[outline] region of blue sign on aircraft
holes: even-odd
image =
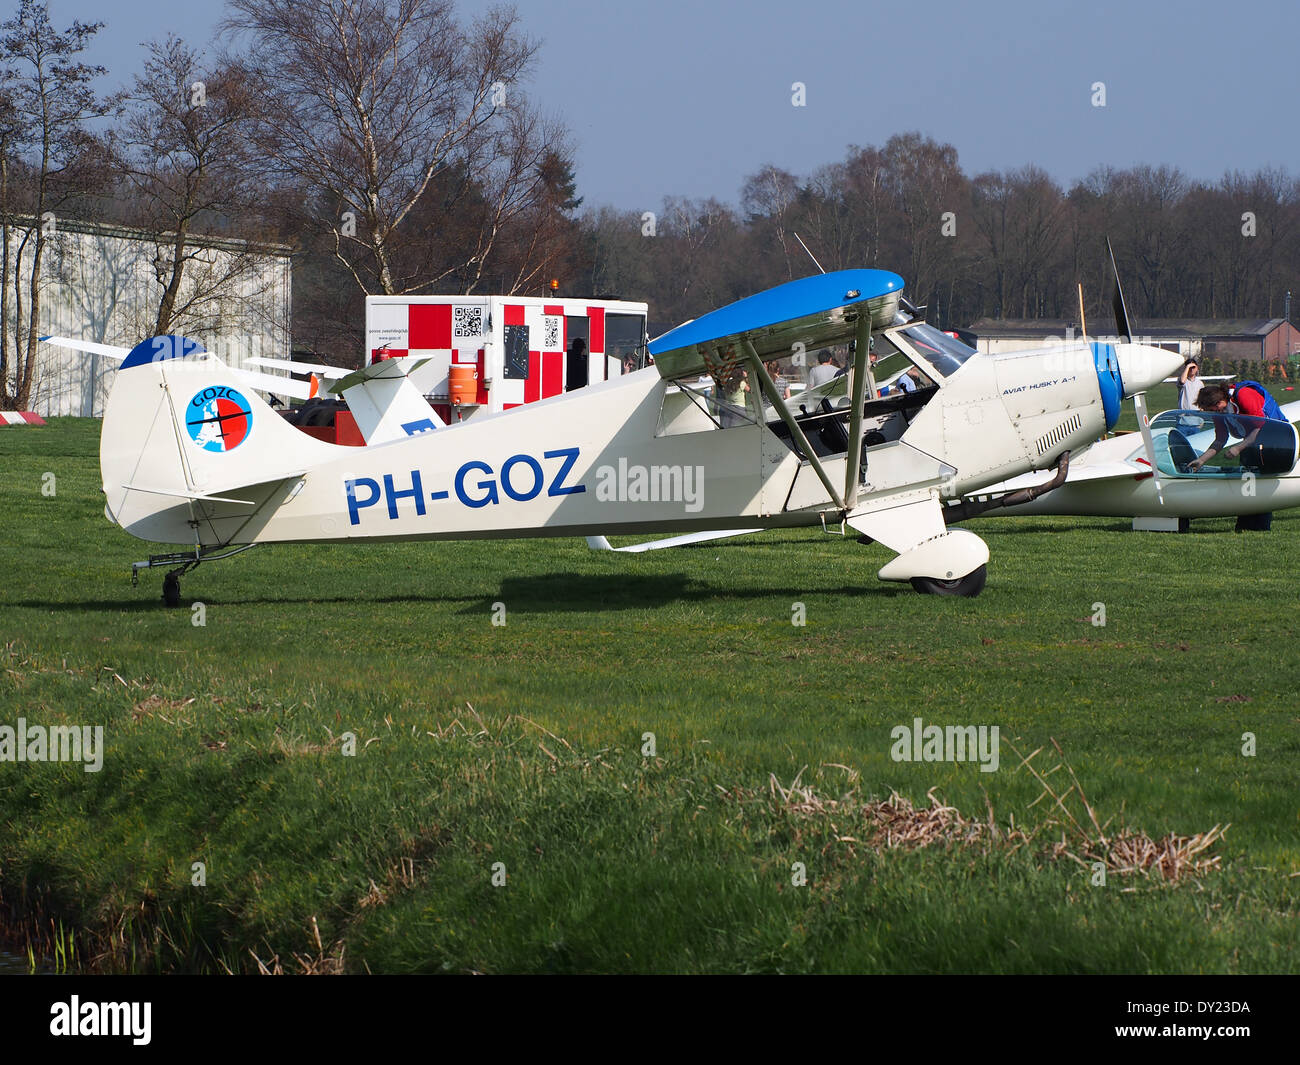
[[[348,479],[344,483],[350,525],[360,525],[360,511],[385,500],[388,520],[397,520],[399,500],[411,499],[417,515],[425,516],[428,502],[438,502],[454,496],[462,505],[476,509],[500,503],[502,494],[515,502],[526,502],[537,497],[545,489],[548,497],[584,493],[587,487],[582,483],[565,484],[579,456],[579,447],[545,451],[543,460],[560,460],[558,466],[551,466],[549,482],[541,460],[527,454],[512,455],[502,463],[498,474],[488,462],[475,459],[462,463],[453,477],[451,489],[426,491],[420,470],[409,470],[409,486],[399,488],[393,473],[382,474],[382,481],[367,477]]]

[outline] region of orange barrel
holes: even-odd
[[[471,404],[475,402],[477,394],[477,364],[458,364],[452,363],[450,367],[449,382],[449,396],[451,404]]]

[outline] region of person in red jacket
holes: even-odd
[[[1276,402],[1258,382],[1245,381],[1235,386],[1210,385],[1202,389],[1196,400],[1199,410],[1215,413],[1239,413],[1259,418],[1286,419]],[[1256,426],[1246,434],[1239,444],[1225,448],[1231,424],[1231,418],[1216,418],[1216,437],[1210,448],[1189,465],[1193,472],[1200,469],[1208,460],[1221,451],[1229,458],[1236,458],[1250,446],[1258,435],[1260,427]]]
[[[1276,401],[1260,383],[1253,381],[1244,381],[1234,386],[1213,385],[1202,388],[1196,399],[1197,407],[1204,411],[1220,414],[1238,413],[1258,418],[1265,418],[1286,421],[1285,416]],[[1260,432],[1260,426],[1237,423],[1234,429],[1231,417],[1215,418],[1216,436],[1211,446],[1188,466],[1191,472],[1197,472],[1208,460],[1221,451],[1229,458],[1237,458],[1253,445]],[[1237,531],[1249,530],[1264,531],[1271,529],[1271,513],[1238,516],[1236,526]],[[1225,448],[1229,432],[1243,437],[1239,443]]]

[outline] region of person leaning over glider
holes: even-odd
[[[1234,386],[1213,385],[1204,387],[1197,396],[1196,402],[1199,409],[1214,413],[1239,413],[1251,416],[1286,421],[1285,416],[1276,402],[1263,386],[1253,381],[1244,381]],[[1221,451],[1230,458],[1236,458],[1253,444],[1261,429],[1257,423],[1239,443],[1225,448],[1231,422],[1231,418],[1215,418],[1216,436],[1210,447],[1188,466],[1195,473],[1210,459]]]

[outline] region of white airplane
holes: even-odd
[[[1166,411],[1150,420],[1148,434],[1132,433],[1097,442],[1070,463],[1067,476],[1054,486],[1031,474],[991,485],[946,508],[945,517],[951,522],[985,513],[1113,516],[1134,518],[1138,528],[1184,529],[1189,518],[1262,514],[1300,505],[1300,454],[1295,423],[1300,417],[1300,401],[1279,408],[1286,421],[1195,410]],[[1234,447],[1221,448],[1199,469],[1191,463],[1210,448],[1217,438],[1248,444],[1239,450]]]
[[[351,542],[690,532],[845,524],[897,553],[877,574],[929,593],[975,595],[984,587],[989,549],[973,532],[945,527],[942,502],[1021,474],[1050,468],[1115,424],[1121,400],[1158,383],[1182,362],[1176,354],[1131,343],[1083,343],[995,358],[978,354],[908,315],[901,277],[881,270],[847,270],[793,281],[693,320],[650,343],[656,366],[499,414],[355,449],[324,443],[289,426],[219,359],[184,337],[156,337],[141,343],[121,362],[109,397],[101,435],[101,471],[108,519],[142,540],[191,546],[135,564],[134,570],[165,566],[164,601],[179,604],[181,573],[265,542]],[[784,401],[777,392],[763,360],[855,341],[852,374]],[[879,397],[867,360],[873,329],[896,336],[931,383],[913,392]],[[697,385],[702,374],[715,382],[709,396]]]
[[[1024,475],[989,486],[947,506],[944,513],[950,523],[989,512],[1133,517],[1137,528],[1185,530],[1191,517],[1260,515],[1300,504],[1300,452],[1294,422],[1300,414],[1300,401],[1280,408],[1270,396],[1266,401],[1267,419],[1232,412],[1214,413],[1197,410],[1166,411],[1149,420],[1143,393],[1133,397],[1139,426],[1138,442],[1129,434],[1093,444],[1073,465],[1067,460],[1049,483]],[[1110,240],[1106,240],[1115,279],[1113,306],[1118,336],[1133,336]]]

